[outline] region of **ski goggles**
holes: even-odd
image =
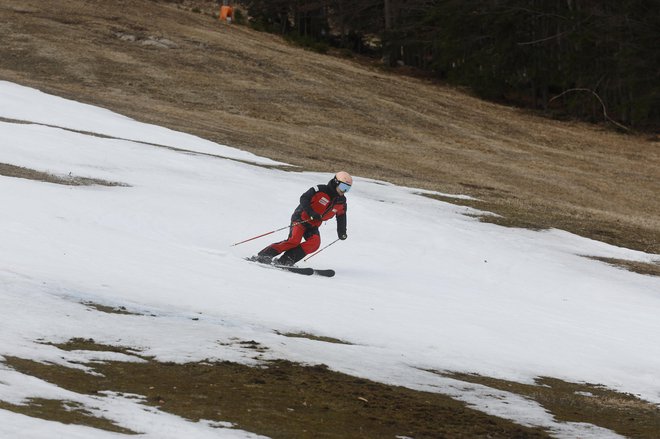
[[[340,182],[338,186],[338,189],[342,191],[343,193],[347,193],[350,190],[351,186],[352,185],[342,182]]]

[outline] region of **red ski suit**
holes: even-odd
[[[325,221],[337,216],[337,236],[346,235],[346,213],[347,209],[346,198],[338,193],[335,187],[328,185],[319,185],[309,189],[300,197],[300,204],[294,212],[291,218],[292,222],[288,239],[269,246],[279,253],[287,251],[300,245],[305,254],[310,254],[319,248],[321,242],[318,227]],[[319,215],[322,220],[310,220],[312,215]],[[303,237],[306,242],[301,243]]]

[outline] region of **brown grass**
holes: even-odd
[[[319,336],[312,334],[304,332],[296,333],[278,333],[278,334],[286,337],[295,338],[303,338],[316,341],[327,342],[325,343],[342,344],[350,345],[353,344],[342,340],[331,337],[325,336]]]
[[[89,186],[93,185],[110,186],[119,186],[126,187],[127,185],[123,183],[107,181],[100,179],[76,176],[74,175],[60,176],[49,173],[3,163],[0,163],[0,174],[5,176],[32,180],[71,186]]]
[[[660,276],[660,262],[653,262],[647,263],[622,259],[588,256],[589,258],[603,262],[616,267],[646,275],[656,276]]]
[[[99,304],[94,302],[87,301],[85,302],[81,302],[89,308],[102,312],[111,314],[130,315],[140,315],[140,314],[128,311],[125,306],[118,306],[114,307],[106,305]]]
[[[61,344],[50,344],[64,350],[84,350],[120,352],[142,358],[144,362],[95,362],[91,365],[97,374],[91,375],[80,370],[6,356],[6,364],[20,372],[40,378],[74,392],[96,395],[106,391],[144,395],[148,404],[193,421],[201,419],[233,422],[239,428],[276,438],[376,438],[400,435],[418,438],[531,438],[549,436],[540,430],[521,427],[508,421],[478,412],[447,396],[381,384],[331,371],[324,366],[307,366],[280,360],[267,362],[259,368],[226,362],[214,363],[207,362],[180,364],[158,362],[127,347],[101,345],[90,339],[77,338]],[[475,383],[535,400],[562,422],[589,422],[629,437],[653,439],[660,435],[660,408],[629,394],[619,393],[596,384],[568,382],[548,377],[538,378],[535,384],[525,384],[466,373],[434,372],[467,383]],[[120,428],[106,420],[95,418],[81,407],[66,410],[62,401],[33,400],[23,407],[0,402],[0,408],[46,419],[92,426],[112,431]],[[236,340],[241,345],[261,352],[266,349],[254,341]]]
[[[40,398],[32,398],[20,405],[16,405],[0,401],[0,409],[6,410],[25,415],[46,420],[55,421],[66,424],[71,424],[82,425],[103,430],[127,434],[136,434],[135,432],[118,426],[109,420],[97,417],[87,410],[83,408],[77,403],[70,401],[55,400]]]
[[[481,384],[494,388],[523,395],[538,402],[559,420],[570,422],[585,422],[607,428],[627,437],[642,439],[652,439],[660,437],[660,407],[640,399],[634,395],[615,392],[602,386],[586,383],[572,383],[549,377],[538,378],[535,385],[527,385],[509,381],[465,373],[442,373],[447,376],[463,381]]]
[[[148,361],[143,363],[119,362],[93,363],[93,369],[102,375],[90,375],[79,370],[6,356],[6,364],[20,372],[40,378],[74,392],[94,395],[107,390],[117,392],[144,395],[150,405],[193,421],[202,419],[231,422],[238,428],[275,438],[298,439],[326,438],[335,439],[391,438],[398,435],[423,439],[452,438],[495,438],[510,439],[549,438],[542,430],[529,428],[471,409],[447,396],[381,384],[331,371],[324,366],[305,366],[285,361],[270,362],[264,367],[251,367],[228,362],[179,364]],[[49,411],[34,405],[25,408],[4,404],[0,408],[32,415],[30,409],[39,410],[37,416],[46,419],[90,425],[94,420],[87,415],[70,419],[71,414],[60,409],[58,401],[52,401]],[[73,340],[71,348],[80,349],[85,340]],[[104,350],[103,346],[88,342],[90,350]],[[106,424],[95,427],[109,429],[115,426]]]

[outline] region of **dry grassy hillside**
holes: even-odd
[[[181,4],[143,0],[52,0],[0,0],[0,78],[110,109],[146,122],[167,126],[313,170],[328,172],[343,168],[357,175],[444,192],[469,194],[482,200],[472,204],[504,215],[503,224],[538,228],[557,227],[603,241],[660,254],[660,142],[642,136],[617,134],[604,127],[548,120],[519,110],[481,101],[459,90],[388,72],[358,60],[318,54],[284,43],[279,37],[217,22],[213,17],[215,2],[185,2]]]

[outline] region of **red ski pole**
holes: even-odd
[[[235,246],[244,243],[263,237],[274,233],[285,229],[296,225],[302,224],[309,221],[310,220],[305,220],[307,221],[302,221],[294,223],[291,224],[272,231],[268,232],[262,234],[242,241],[233,244],[230,246]]]

